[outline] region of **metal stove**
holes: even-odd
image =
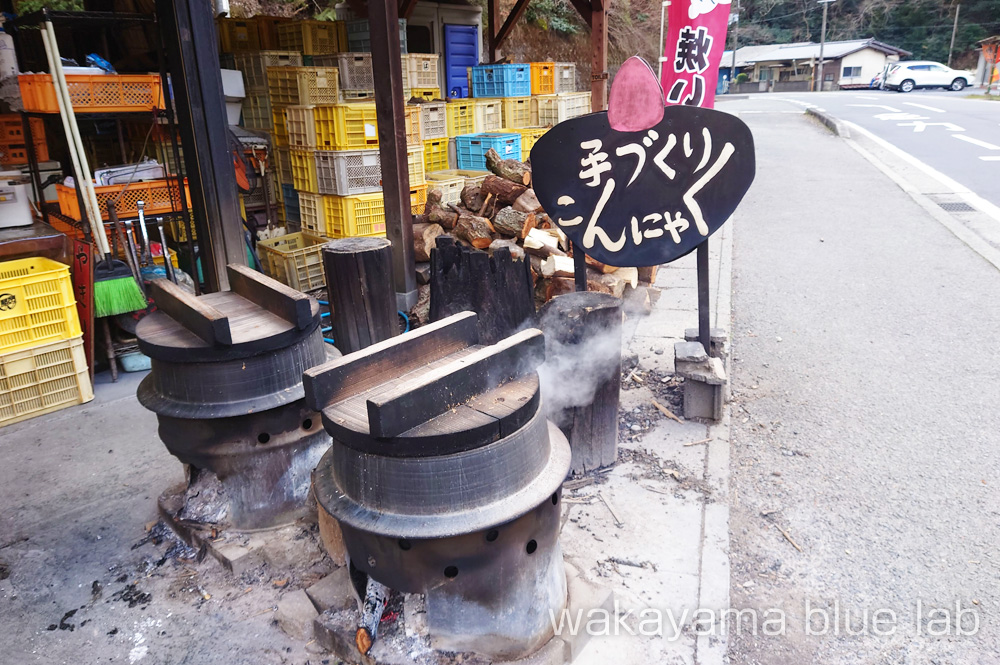
[[[334,440],[315,471],[314,484],[318,505],[339,522],[351,565],[380,583],[401,592],[425,594],[428,630],[432,645],[444,651],[473,652],[498,660],[521,658],[544,644],[552,635],[550,611],[558,614],[566,604],[566,582],[558,536],[561,507],[560,488],[569,468],[570,452],[566,438],[541,413],[537,369],[545,354],[542,332],[531,328],[490,346],[480,346],[475,313],[461,313],[305,372],[306,404],[322,412],[323,424]]]
[[[136,392],[140,403],[157,414],[160,438],[172,454],[189,466],[189,483],[210,486],[209,479],[218,489],[208,521],[237,529],[261,529],[285,525],[304,513],[312,470],[331,442],[322,427],[319,414],[305,405],[301,378],[304,371],[328,360],[320,329],[320,309],[316,300],[245,267],[232,265],[227,267],[232,291],[196,296],[163,279],[151,284],[158,311],[143,319],[136,328],[140,349],[151,358],[152,370]]]

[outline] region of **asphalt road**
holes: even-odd
[[[916,91],[909,93],[871,90],[822,93],[775,94],[772,101],[789,100],[799,106],[810,104],[820,107],[837,118],[853,123],[885,140],[964,186],[995,205],[1000,205],[1000,101],[968,99],[970,92]]]
[[[748,611],[729,643],[734,665],[899,665],[982,665],[1000,662],[1000,511],[1000,408],[1000,307],[1000,272],[968,248],[841,139],[807,117],[749,100],[722,107],[728,111],[757,111],[743,116],[757,142],[758,175],[734,222],[732,513],[731,517],[732,607]],[[886,96],[887,101],[931,102],[931,96]],[[957,154],[967,147],[945,134],[943,141]]]

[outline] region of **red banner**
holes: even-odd
[[[668,23],[661,82],[667,105],[680,104],[710,108],[714,107],[715,95],[722,55],[725,48],[731,0],[672,0],[668,9]]]

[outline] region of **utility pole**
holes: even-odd
[[[947,64],[950,68],[952,61],[952,57],[954,49],[956,38],[961,4],[957,4],[956,8],[953,31],[948,56]]]
[[[663,65],[666,59],[665,56],[665,46],[664,35],[666,19],[666,14],[667,8],[670,4],[670,0],[663,0],[661,7],[660,40],[659,38],[660,50],[660,56],[658,60],[658,80],[662,82],[662,75]]]
[[[732,86],[735,81],[736,58],[738,47],[738,37],[740,13],[740,1],[737,0],[736,18],[735,22],[734,31],[732,62],[730,76],[730,86]]]
[[[819,56],[819,63],[816,76],[816,91],[822,91],[823,85],[823,73],[825,38],[827,20],[828,4],[836,0],[819,0],[823,5],[823,13],[821,33],[821,42]]]

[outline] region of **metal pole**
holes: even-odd
[[[666,8],[670,5],[670,0],[664,0],[661,5],[661,17],[659,42],[660,48],[660,56],[658,62],[659,66],[658,69],[657,80],[662,82],[662,74],[665,52],[665,47],[664,36],[666,17]]]
[[[818,69],[816,91],[822,91],[823,87],[823,67],[825,40],[825,35],[827,23],[827,13],[830,0],[823,0],[823,15],[821,33],[821,41],[819,57],[819,64]]]
[[[738,47],[738,37],[740,14],[740,9],[741,9],[739,0],[737,2],[737,11],[734,32],[732,62],[730,76],[730,87],[732,86],[735,80],[736,59]]]
[[[950,45],[947,63],[949,67],[951,66],[958,25],[961,4],[957,4],[956,9],[953,30]]]
[[[707,239],[696,248],[696,259],[698,291],[698,318],[699,340],[707,353],[711,353],[710,299],[709,243]]]

